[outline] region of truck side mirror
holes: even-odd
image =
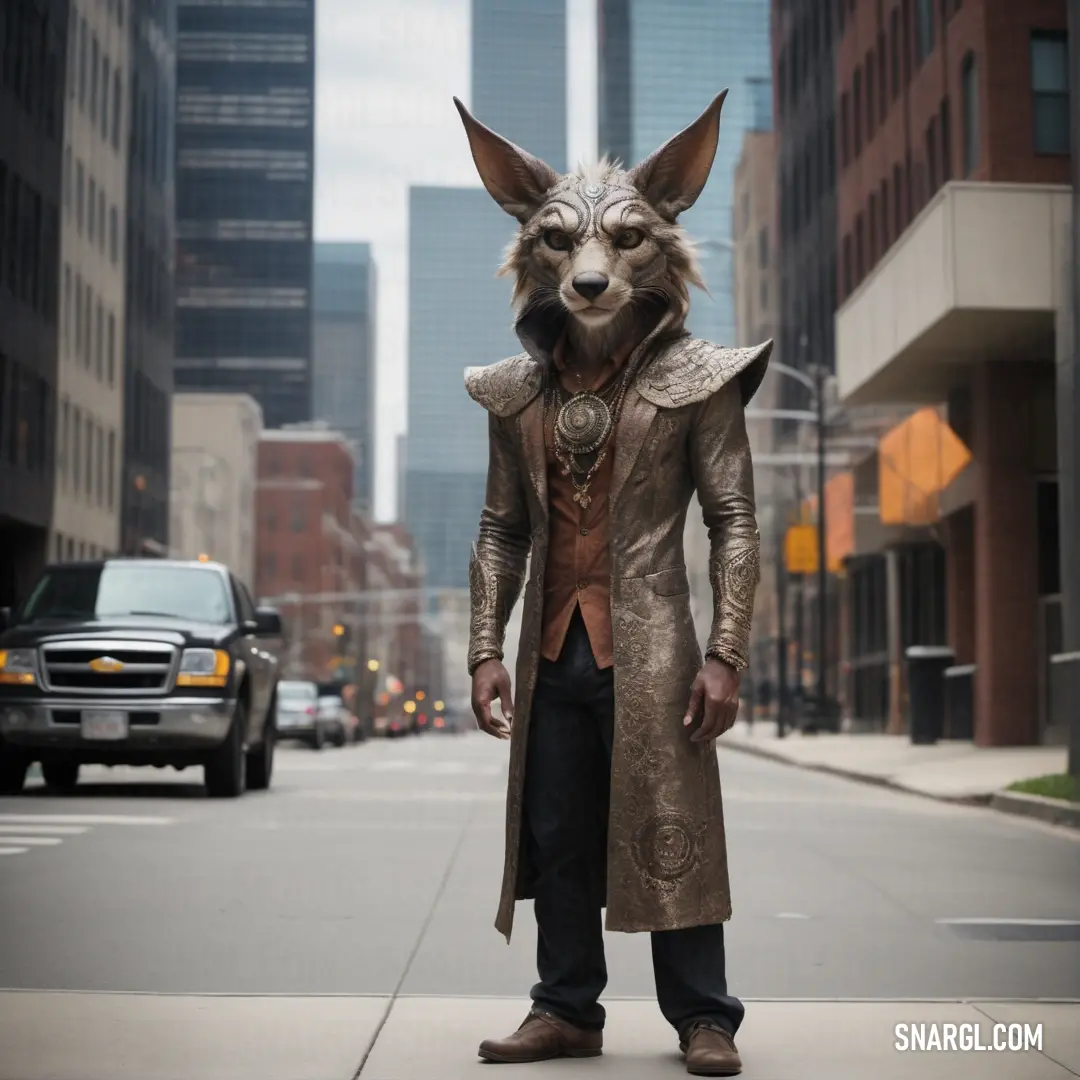
[[[283,633],[281,617],[277,610],[272,608],[259,608],[256,612],[256,627],[255,632],[257,636],[267,638],[280,638]]]

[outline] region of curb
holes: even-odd
[[[905,786],[887,777],[871,775],[834,766],[817,763],[803,763],[795,761],[775,751],[744,743],[723,743],[725,748],[755,756],[794,768],[833,776],[910,795],[917,796],[952,805],[986,807],[991,805],[996,795],[969,795],[957,796],[939,795]]]
[[[1003,791],[994,794],[990,802],[991,808],[1006,813],[1033,818],[1056,825],[1080,829],[1080,804],[1042,796],[1010,791]]]

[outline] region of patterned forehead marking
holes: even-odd
[[[604,194],[606,189],[604,185],[594,182],[586,185],[583,190],[585,195],[589,198],[594,200],[598,199]]]

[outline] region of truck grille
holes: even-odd
[[[80,694],[110,696],[130,696],[164,694],[171,689],[178,652],[176,648],[158,643],[145,643],[134,641],[77,641],[43,645],[41,650],[42,670],[45,689],[64,694]]]

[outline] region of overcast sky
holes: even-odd
[[[480,186],[452,98],[455,94],[470,106],[469,51],[469,0],[319,0],[317,7],[316,167],[315,240],[372,242],[379,275],[377,377],[376,515],[383,521],[394,516],[396,477],[395,440],[406,428],[407,300],[407,188],[414,184]],[[569,161],[593,157],[596,137],[595,0],[568,0],[569,64]],[[507,217],[508,239],[514,223]]]

